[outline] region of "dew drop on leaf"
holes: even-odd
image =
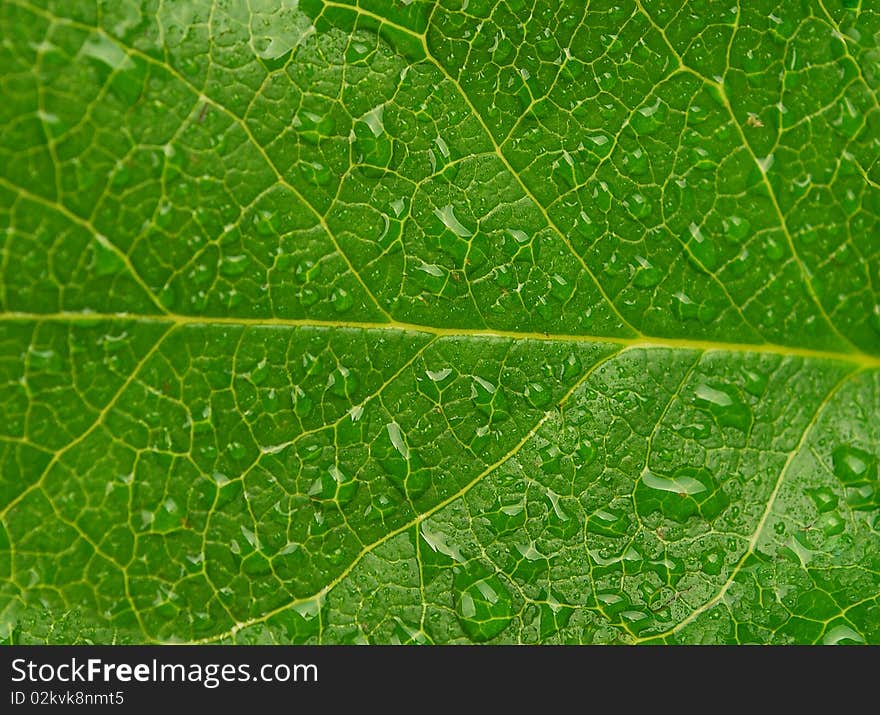
[[[469,638],[477,642],[484,642],[497,636],[509,625],[513,618],[513,604],[509,591],[497,576],[478,566],[469,565],[460,569],[454,576],[453,585],[455,596],[455,611],[462,629]]]

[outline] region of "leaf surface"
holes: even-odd
[[[0,626],[10,642],[547,643],[879,643],[880,634],[880,297],[878,75],[880,18],[865,2],[609,3],[449,0],[93,2],[8,0],[0,9],[6,40],[0,49],[0,390]]]

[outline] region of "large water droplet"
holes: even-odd
[[[713,385],[702,383],[695,390],[695,404],[708,410],[715,418],[719,425],[733,427],[743,431],[748,431],[752,425],[753,417],[751,408],[744,402],[735,387],[724,385]]]
[[[534,407],[541,408],[549,404],[552,398],[552,393],[547,387],[536,382],[527,384],[525,391],[525,395],[528,400]]]
[[[261,210],[256,213],[253,220],[257,232],[260,236],[269,237],[277,234],[278,230],[276,222],[276,213],[268,210]]]
[[[661,271],[651,264],[647,259],[636,255],[636,259],[639,264],[635,271],[633,279],[633,283],[636,287],[643,288],[652,288],[658,285],[661,281],[663,276]]]
[[[390,439],[393,446],[404,459],[409,459],[409,449],[402,431],[399,425],[395,422],[392,422],[385,425]]]
[[[635,192],[623,202],[632,215],[638,218],[644,218],[650,214],[652,207],[650,202],[643,194]]]
[[[686,240],[686,244],[689,250],[689,255],[698,268],[711,272],[717,268],[718,260],[716,249],[714,243],[703,235],[700,229],[696,224],[692,223],[689,228],[690,238]]]
[[[338,313],[342,313],[347,311],[352,307],[354,300],[351,294],[345,289],[341,287],[334,290],[331,296],[331,302],[335,311]]]
[[[456,235],[460,237],[465,238],[472,236],[473,232],[463,225],[455,215],[453,205],[448,205],[434,210],[434,214],[441,220],[446,227]]]
[[[484,642],[499,635],[509,624],[513,617],[513,606],[510,593],[497,576],[478,566],[467,566],[456,573],[453,583],[455,591],[455,610],[462,628],[466,635],[475,642]]]
[[[236,255],[223,257],[220,263],[220,273],[227,277],[234,277],[242,275],[246,271],[250,261],[246,254]]]
[[[748,236],[750,231],[751,225],[747,219],[733,215],[723,220],[723,226],[725,235],[729,238],[737,242],[743,242]]]
[[[674,471],[671,476],[662,476],[649,471],[644,472],[636,487],[635,494],[636,505],[640,515],[646,515],[659,510],[667,518],[683,523],[696,514],[708,521],[714,520],[729,504],[729,499],[709,471],[703,468],[682,467]]]
[[[362,164],[361,169],[365,175],[372,177],[382,177],[390,164],[393,152],[393,143],[391,137],[386,133],[384,125],[384,105],[377,105],[354,124],[352,139],[356,153],[355,160]]]
[[[818,511],[822,513],[835,509],[838,503],[838,497],[831,489],[824,487],[819,488],[808,489],[806,493],[814,503]]]
[[[836,448],[832,454],[833,469],[836,476],[844,483],[848,485],[862,485],[869,484],[877,479],[877,461],[875,456],[863,450],[847,445],[843,445]]]

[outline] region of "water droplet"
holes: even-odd
[[[750,231],[751,225],[747,219],[733,215],[723,220],[723,228],[726,236],[732,240],[738,242],[744,241],[748,236]]]
[[[295,413],[300,417],[304,417],[309,415],[313,406],[312,400],[308,396],[298,385],[293,388],[292,394],[294,409]]]
[[[585,440],[576,448],[575,452],[581,460],[581,466],[587,466],[596,460],[597,450],[594,444],[589,440]]]
[[[661,271],[654,266],[646,259],[640,256],[635,256],[639,265],[635,270],[633,279],[633,283],[636,287],[643,288],[652,288],[658,285],[661,281],[663,277]]]
[[[871,324],[876,331],[880,334],[880,304],[874,305],[870,319]]]
[[[858,485],[869,484],[877,479],[877,460],[872,454],[857,448],[847,445],[836,447],[832,454],[833,469],[836,476],[844,483],[848,485]]]
[[[702,553],[701,558],[701,570],[708,575],[717,575],[722,571],[725,561],[725,551],[720,548],[716,548]]]
[[[391,161],[393,150],[393,143],[391,137],[386,133],[384,125],[384,105],[378,105],[371,110],[355,123],[352,132],[352,140],[356,153],[355,160],[362,164],[361,169],[365,175],[376,178],[383,176]]]
[[[97,276],[107,276],[117,274],[123,270],[125,266],[124,262],[112,245],[105,237],[99,236],[93,244],[93,253],[90,268]]]
[[[546,406],[552,400],[552,392],[539,383],[534,382],[528,384],[525,389],[525,395],[528,400],[534,407],[541,408]]]
[[[766,375],[758,371],[743,367],[740,371],[744,378],[744,386],[746,391],[756,397],[762,397],[766,389],[768,383],[768,379]]]
[[[625,511],[616,508],[606,507],[596,511],[588,517],[587,527],[587,531],[593,533],[605,536],[617,537],[626,536],[630,525],[630,521]]]
[[[689,229],[690,237],[686,242],[692,262],[696,262],[696,266],[701,269],[711,272],[717,268],[718,260],[714,243],[710,240],[704,237],[699,227],[695,224],[691,223]]]
[[[706,409],[713,415],[720,426],[727,426],[736,428],[742,431],[748,431],[751,427],[753,419],[751,408],[743,402],[737,390],[733,386],[719,385],[711,385],[703,383],[697,386],[695,390],[695,404]]]
[[[333,465],[314,482],[309,490],[309,496],[322,500],[332,500],[341,505],[347,504],[354,498],[359,486],[357,480],[353,478],[347,478],[337,465]]]
[[[808,489],[806,493],[814,503],[818,511],[822,513],[835,509],[838,503],[838,497],[831,489],[824,487],[819,488]]]
[[[511,236],[518,244],[524,244],[529,241],[529,237],[527,233],[521,230],[508,228],[506,230],[507,234]]]
[[[234,277],[242,275],[246,271],[250,261],[248,255],[240,254],[242,255],[227,256],[223,257],[220,263],[220,273],[227,277]]]
[[[386,425],[386,429],[393,446],[404,459],[409,459],[409,449],[402,431],[399,425],[395,422],[391,422]]]
[[[490,403],[496,391],[496,386],[492,383],[479,376],[472,376],[473,380],[471,396],[475,403],[479,405],[484,405]]]
[[[865,484],[853,486],[847,490],[846,503],[849,508],[856,511],[874,511],[880,508],[880,483],[875,482],[870,484]]]
[[[315,186],[324,186],[329,185],[333,177],[333,172],[324,165],[318,162],[303,161],[299,163],[300,173],[307,182]]]
[[[166,308],[170,310],[174,308],[177,300],[177,293],[173,285],[169,284],[161,289],[158,296],[159,302]]]
[[[455,215],[453,205],[447,205],[442,208],[434,210],[434,214],[441,220],[446,227],[456,235],[460,237],[465,238],[472,236],[474,233],[462,224]]]
[[[232,442],[227,445],[227,451],[232,458],[238,461],[243,460],[247,455],[247,448],[242,444],[238,442]]]
[[[846,523],[842,516],[835,511],[822,514],[817,521],[816,526],[821,529],[826,536],[835,536],[845,531],[846,527]]]
[[[729,499],[710,472],[704,468],[683,467],[674,471],[671,476],[662,476],[646,470],[637,485],[635,492],[635,501],[639,515],[646,515],[659,510],[666,517],[683,524],[690,516],[698,515],[708,521],[714,520],[729,504]]]
[[[667,115],[667,108],[658,96],[653,104],[640,107],[632,116],[630,123],[637,134],[644,135],[650,135],[656,132],[665,123]]]
[[[839,114],[831,123],[840,134],[847,138],[852,138],[856,136],[859,131],[864,125],[864,121],[861,113],[852,103],[849,97],[844,97],[838,104]]]
[[[510,593],[498,577],[482,568],[474,566],[467,566],[454,575],[453,585],[455,592],[455,607],[459,622],[466,635],[475,642],[487,641],[499,635],[509,624],[513,617],[513,606]]]
[[[452,369],[447,367],[436,371],[426,370],[425,372],[429,379],[435,382],[442,382],[452,374]]]
[[[652,209],[650,201],[643,195],[639,193],[635,193],[624,200],[624,204],[633,216],[637,218],[644,218],[650,214]]]
[[[640,146],[633,151],[625,154],[621,162],[624,168],[624,174],[631,176],[640,176],[645,175],[649,169],[648,157]]]
[[[354,373],[344,366],[341,365],[329,375],[327,385],[331,392],[339,397],[350,398],[357,390],[359,386],[359,381]]]
[[[253,220],[257,233],[262,236],[267,237],[277,235],[278,231],[276,223],[276,213],[268,210],[261,210],[256,213]]]
[[[768,236],[765,241],[764,246],[765,255],[771,260],[776,261],[781,260],[786,254],[786,250],[782,242],[775,237],[771,236]]]
[[[255,385],[261,385],[266,379],[268,377],[269,371],[267,360],[265,358],[250,372],[250,380]]]
[[[785,522],[780,520],[774,524],[773,528],[774,532],[779,536],[783,535],[787,532],[787,528]]]
[[[825,634],[822,641],[824,645],[837,645],[843,643],[862,644],[866,643],[864,637],[847,625],[841,624],[829,629]]]
[[[331,302],[336,312],[340,313],[345,312],[351,308],[353,304],[353,298],[351,294],[343,288],[339,287],[334,290],[331,297]]]

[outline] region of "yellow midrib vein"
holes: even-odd
[[[487,328],[448,328],[397,321],[374,322],[266,317],[188,316],[170,313],[152,315],[128,313],[67,312],[47,313],[6,312],[0,314],[0,322],[55,322],[86,323],[102,321],[127,321],[169,324],[180,327],[189,326],[225,326],[368,330],[418,333],[451,338],[493,338],[511,340],[525,340],[579,344],[611,344],[629,348],[650,348],[772,355],[780,357],[844,362],[856,365],[863,369],[880,369],[880,357],[860,352],[843,352],[765,343],[757,344],[730,342],[716,342],[698,339],[643,336],[631,337],[522,331]]]

